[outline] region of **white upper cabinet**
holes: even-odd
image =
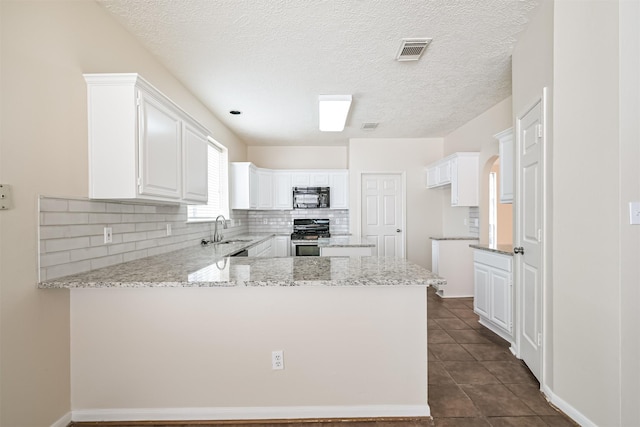
[[[273,208],[282,210],[291,209],[293,205],[292,192],[292,174],[287,171],[279,171],[273,170]]]
[[[479,194],[478,187],[479,159],[479,153],[475,152],[458,152],[442,159],[428,166],[426,172],[427,188],[438,188],[447,186],[451,186],[451,206],[478,206]]]
[[[273,174],[271,170],[259,169],[258,170],[257,174],[258,178],[258,200],[257,209],[273,209]]]
[[[349,178],[348,171],[344,170],[345,171],[331,172],[329,175],[330,185],[330,209],[349,209]]]
[[[97,199],[148,200],[181,203],[207,203],[207,130],[137,74],[86,74],[88,99],[89,157],[89,197]]]
[[[198,126],[186,120],[183,125],[183,199],[190,202],[206,204],[208,199],[208,138],[206,134],[201,132]]]
[[[231,209],[256,209],[258,205],[259,187],[259,180],[257,168],[252,164],[248,162],[233,162],[229,164],[230,187],[230,205]]]
[[[500,203],[513,203],[514,191],[514,154],[513,129],[510,128],[493,136],[498,139],[499,147],[500,171],[499,177],[500,187]]]
[[[330,209],[349,209],[349,186],[348,171],[344,170],[275,170],[259,168],[248,162],[232,162],[230,166],[230,183],[231,209],[257,209],[266,210],[270,209],[287,210],[293,209],[293,187],[330,187]]]

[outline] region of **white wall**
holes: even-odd
[[[211,130],[214,137],[229,148],[230,160],[246,160],[246,147],[164,68],[100,7],[92,1],[20,1],[2,0],[1,5],[1,59],[2,125],[0,143],[0,182],[12,185],[14,201],[12,210],[0,212],[0,221],[1,338],[0,369],[2,399],[0,424],[4,426],[49,426],[70,410],[69,295],[66,290],[37,290],[37,202],[39,194],[75,197],[87,196],[88,184],[86,86],[81,73],[102,72],[138,72]]]
[[[409,139],[395,139],[391,138],[371,139],[357,138],[349,141],[350,196],[350,222],[352,234],[360,235],[360,190],[361,174],[367,172],[406,172],[407,218],[406,234],[407,246],[407,260],[431,269],[431,245],[430,236],[442,236],[442,191],[427,190],[425,173],[427,165],[441,158],[443,140],[439,138]]]
[[[444,139],[444,155],[465,151],[480,152],[479,165],[479,177],[480,243],[488,243],[488,174],[494,157],[498,155],[498,141],[492,136],[512,126],[512,99],[509,97],[449,134]],[[469,207],[451,207],[450,203],[445,203],[442,210],[443,236],[468,236],[468,227],[463,223],[468,216]],[[450,200],[451,195],[450,188],[444,190],[446,200]]]
[[[250,416],[254,410],[275,410],[261,418],[280,418],[292,413],[292,407],[311,407],[308,417],[332,416],[332,412],[322,412],[324,407],[334,407],[332,411],[363,406],[361,416],[371,416],[377,406],[391,405],[427,408],[426,288],[422,286],[338,287],[270,287],[201,288],[75,289],[71,291],[72,335],[72,404],[74,411],[114,409],[120,416],[145,407],[151,419],[162,419],[170,408],[201,408],[187,412],[187,416],[205,412],[210,419],[223,414],[221,408],[228,408],[236,419]],[[284,370],[274,371],[271,367],[271,352],[275,350],[284,350]]]
[[[260,167],[274,169],[346,169],[348,164],[347,146],[249,146],[247,149],[247,156],[248,160]]]

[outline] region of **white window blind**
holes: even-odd
[[[208,203],[205,205],[188,206],[188,220],[212,220],[221,214],[229,219],[228,198],[228,158],[226,148],[214,141],[210,140],[208,148]]]

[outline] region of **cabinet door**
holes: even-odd
[[[329,178],[329,174],[327,173],[315,172],[310,174],[310,185],[314,187],[325,187],[330,185]]]
[[[474,263],[474,312],[489,319],[490,317],[490,296],[491,292],[490,285],[490,269],[482,264]]]
[[[511,274],[505,271],[496,269],[491,269],[491,303],[492,309],[489,317],[492,322],[509,332],[511,332],[512,327],[511,314],[511,307],[512,303],[511,298]]]
[[[254,209],[258,208],[259,192],[259,177],[258,172],[255,167],[251,165],[249,168],[249,208]]]
[[[453,165],[453,161],[449,160],[444,161],[436,166],[437,172],[437,181],[438,185],[442,185],[447,184],[451,182],[453,173],[452,169]]]
[[[455,158],[450,161],[450,171],[451,193],[451,206],[458,206],[459,196],[459,191],[458,168],[458,162]]]
[[[272,172],[267,170],[258,170],[257,177],[258,175],[258,198],[257,209],[273,209],[273,191]]]
[[[514,190],[513,188],[514,174],[514,157],[513,136],[511,132],[502,136],[499,140],[500,175],[500,203],[512,203]]]
[[[274,248],[275,246],[274,256],[279,257],[285,257],[290,256],[290,236],[276,236],[274,239]]]
[[[348,188],[349,185],[348,172],[335,172],[330,174],[330,209],[348,209],[349,205]]]
[[[139,194],[158,196],[179,200],[182,192],[181,177],[181,135],[182,123],[180,117],[169,108],[159,101],[141,91],[140,95],[139,116]],[[115,169],[114,174],[119,172]]]
[[[293,202],[292,201],[292,181],[291,173],[285,172],[274,172],[273,177],[273,209],[292,209]]]
[[[207,136],[202,133],[194,126],[188,122],[184,122],[183,133],[183,199],[186,201],[206,204],[208,197],[208,145]]]
[[[293,187],[304,186],[302,187],[310,186],[310,174],[306,173],[294,172],[292,175],[292,185]]]
[[[427,168],[426,175],[426,179],[427,183],[426,184],[428,188],[435,187],[438,185],[438,170],[436,166],[431,167]]]

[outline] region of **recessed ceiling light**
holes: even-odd
[[[242,114],[241,111],[236,110],[232,110],[228,112],[233,115],[238,115]]]
[[[339,132],[344,130],[344,128],[352,100],[352,95],[319,95],[319,130],[325,132]]]

